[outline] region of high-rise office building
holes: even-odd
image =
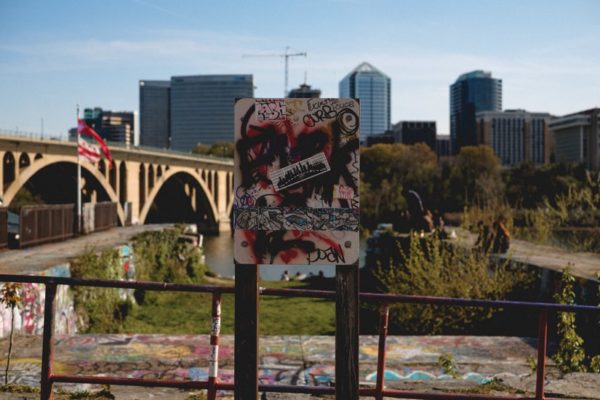
[[[425,143],[434,151],[436,151],[436,140],[437,130],[435,121],[416,121],[401,121],[395,124],[394,125],[392,131],[396,139],[395,143],[401,143],[410,145],[418,143]]]
[[[462,146],[474,145],[477,143],[476,124],[476,113],[484,111],[502,111],[502,80],[493,78],[491,72],[476,70],[459,76],[455,83],[450,86],[450,129],[451,145],[453,152],[458,153]]]
[[[447,157],[451,155],[452,154],[450,136],[446,134],[447,135],[441,135],[441,134],[436,136],[436,151],[438,158]]]
[[[503,112],[489,111],[476,113],[477,123],[477,144],[490,145],[504,166],[515,166],[526,161],[536,164],[544,164],[549,162],[553,143],[548,124],[552,116],[547,113],[535,113],[522,110],[507,110]]]
[[[321,90],[317,89],[312,89],[310,85],[305,84],[301,84],[298,88],[292,89],[288,94],[288,98],[320,98]]]
[[[234,103],[236,98],[253,97],[253,75],[197,75],[171,77],[170,102],[170,120],[171,148],[175,150],[190,151],[199,143],[212,144],[218,141],[233,141],[234,127]]]
[[[552,131],[555,143],[556,160],[567,162],[583,162],[588,169],[597,171],[600,170],[600,108],[593,108],[564,116],[553,120],[549,124]]]
[[[141,129],[140,140],[140,145],[162,148],[169,148],[170,140],[170,80],[141,80],[139,83],[139,100],[140,114],[139,116]]]
[[[88,108],[84,109],[83,118],[87,125],[96,131],[104,140],[114,142],[119,142],[127,144],[134,144],[135,120],[135,112],[114,112],[97,107],[94,108]]]
[[[363,62],[342,79],[339,85],[339,93],[340,97],[358,98],[360,101],[360,128],[361,136],[365,139],[371,135],[383,133],[390,129],[391,117],[391,82],[390,78],[367,62]]]

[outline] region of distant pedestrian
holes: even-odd
[[[493,253],[506,253],[510,246],[510,233],[501,220],[496,220],[493,225],[494,236],[493,247]]]

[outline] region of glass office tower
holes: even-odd
[[[454,153],[459,153],[461,146],[477,145],[477,137],[476,113],[484,111],[502,111],[502,81],[499,79],[492,78],[491,72],[476,70],[459,76],[455,83],[450,86],[450,126],[451,148]]]
[[[360,132],[362,140],[366,140],[367,136],[383,133],[390,129],[391,115],[391,82],[390,78],[367,62],[363,62],[342,79],[339,85],[339,93],[340,97],[357,98],[360,100],[360,106],[361,110],[360,119]]]
[[[177,76],[171,78],[170,101],[170,122],[171,146],[172,150],[191,151],[198,143],[212,144],[218,141],[233,141],[234,129],[234,103],[236,98],[253,97],[253,75],[198,75],[196,76]]]
[[[169,148],[170,142],[170,80],[142,80],[139,82],[140,120],[140,144],[144,146],[148,146],[160,148]]]

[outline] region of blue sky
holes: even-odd
[[[534,111],[547,111],[558,115],[600,105],[600,0],[557,1],[511,0],[500,1],[316,0],[292,1],[114,0],[0,0],[0,129],[40,132],[43,117],[45,134],[59,136],[75,125],[75,107],[100,107],[113,110],[137,110],[139,106],[138,79],[168,79],[173,75],[236,73],[253,74],[257,97],[281,97],[283,93],[283,60],[279,58],[242,58],[244,54],[280,53],[289,45],[293,51],[309,53],[307,58],[296,57],[290,61],[290,89],[302,83],[306,70],[309,84],[321,89],[324,97],[338,97],[338,82],[361,61],[368,61],[392,78],[392,122],[414,119],[436,120],[441,134],[449,131],[449,85],[462,73],[477,69],[489,70],[503,81],[503,108],[523,108]]]

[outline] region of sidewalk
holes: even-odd
[[[463,390],[473,388],[494,378],[513,388],[524,391],[531,395],[535,385],[535,377],[527,363],[527,357],[536,355],[535,340],[522,338],[455,336],[390,336],[387,343],[386,386],[395,388],[429,390],[439,393],[444,390]],[[59,374],[110,375],[122,377],[161,379],[206,380],[210,337],[206,335],[191,336],[143,335],[78,335],[56,338],[54,371]],[[334,338],[330,336],[287,336],[283,337],[260,337],[260,381],[265,384],[328,385],[334,380]],[[41,338],[36,336],[17,336],[8,381],[33,386],[39,386],[41,359]],[[559,375],[549,360],[546,393],[574,398],[600,399],[600,374],[573,374],[566,379],[559,379]],[[174,389],[121,387],[112,386],[111,391],[120,400],[163,398],[186,400],[191,394]],[[360,340],[360,381],[364,386],[374,385],[377,359],[377,336],[363,336]],[[226,382],[233,382],[233,336],[221,336],[219,379]],[[460,375],[455,379],[445,374],[438,362],[439,355],[451,353]],[[310,396],[285,396],[269,394],[267,399],[309,399]],[[92,389],[84,385],[63,385],[65,389],[73,390]],[[7,340],[1,340],[0,347],[1,355],[6,358]],[[5,359],[1,359],[0,365],[5,365]]]
[[[45,244],[17,250],[6,250],[0,251],[0,273],[11,274],[38,274],[43,271],[64,265],[72,258],[81,255],[90,249],[102,250],[126,243],[134,236],[145,231],[158,230],[170,225],[137,225],[126,227],[119,227],[78,237],[60,242]]]

